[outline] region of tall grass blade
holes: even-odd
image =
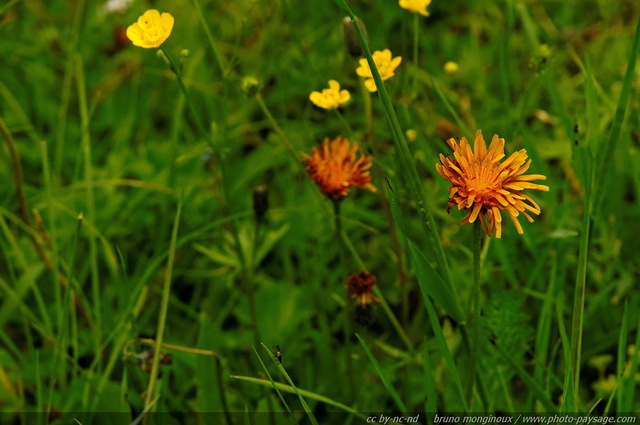
[[[374,367],[383,384],[402,413],[406,415],[408,411],[404,403],[399,395],[388,378],[386,374],[377,360],[364,341],[358,333],[355,334],[362,346]]]
[[[156,397],[156,386],[159,369],[167,317],[171,286],[173,269],[176,253],[176,243],[182,209],[182,198],[178,204],[172,231],[166,272],[163,286],[161,303],[155,340],[156,342],[147,393],[145,404],[145,408],[150,408]]]
[[[599,194],[595,212],[597,213],[604,199],[606,189],[612,173],[606,172],[611,163],[615,151],[619,142],[632,88],[636,64],[640,48],[640,19],[639,17],[636,26],[635,33],[627,67],[610,134],[606,142],[600,150],[600,161],[597,167],[597,177],[600,182],[597,192]]]
[[[338,408],[344,411],[352,414],[361,419],[366,419],[367,417],[356,410],[352,408],[327,397],[321,395],[307,390],[293,387],[293,386],[277,382],[274,382],[275,386],[280,390],[292,394],[299,394],[308,399],[312,399]],[[232,375],[231,378],[248,382],[267,387],[271,387],[273,385],[267,380],[258,378],[243,376]]]
[[[288,404],[282,395],[281,391],[277,386],[264,362],[253,344],[251,346],[259,361],[265,373],[272,385],[282,403],[285,407],[289,414],[293,422],[297,424],[298,423],[290,408]]]
[[[551,413],[557,410],[556,406],[552,402],[542,387],[540,387],[532,376],[528,374],[521,364],[516,362],[509,354],[502,349],[499,345],[495,344],[493,347],[503,360],[513,368],[521,379],[527,384],[529,388],[534,394],[544,407],[547,413]]]
[[[441,242],[435,221],[430,211],[428,199],[422,181],[419,176],[417,169],[389,95],[373,59],[369,46],[354,14],[344,0],[335,0],[338,5],[348,14],[352,22],[370,68],[380,98],[383,104],[386,116],[393,136],[394,144],[402,166],[402,171],[406,176],[411,194],[418,207],[424,229],[435,252],[438,266],[444,280],[450,283],[452,282],[451,274],[444,250]]]
[[[297,388],[284,367],[283,367],[281,363],[277,362],[275,358],[272,359],[281,373],[289,383],[298,397],[304,410],[312,424],[319,425],[313,413],[308,405],[305,400],[301,392]],[[262,346],[269,355],[272,356],[271,352],[267,346],[261,343]]]

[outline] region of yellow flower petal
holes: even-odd
[[[321,91],[323,92],[313,91],[308,98],[318,107],[329,110],[338,108],[344,104],[350,99],[350,93],[346,90],[340,90],[340,84],[335,80],[330,80],[328,83],[330,87]]]
[[[172,15],[168,13],[161,13],[156,10],[152,9],[146,11],[143,15],[138,18],[137,22],[129,26],[126,31],[127,37],[131,40],[134,45],[145,48],[155,48],[160,46],[171,34],[174,23],[174,19]]]

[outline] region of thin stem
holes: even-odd
[[[410,339],[402,327],[400,323],[391,309],[383,294],[376,285],[373,289],[374,295],[380,299],[380,303],[385,313],[400,337],[410,351],[414,351],[414,346]],[[360,270],[364,271],[368,271],[368,270],[355,248],[352,242],[348,236],[344,231],[341,231],[341,237],[346,247],[353,257]]]
[[[583,218],[577,272],[575,285],[571,339],[571,364],[573,379],[575,410],[579,405],[579,391],[582,342],[586,285],[590,230],[593,211],[593,202],[594,194],[593,190],[596,184],[595,175],[596,169],[592,164],[588,170],[587,182],[584,200],[584,214]]]
[[[474,269],[473,276],[472,304],[470,322],[477,322],[479,315],[480,280],[481,280],[481,264],[480,260],[482,245],[482,226],[480,220],[475,220],[473,228],[473,235],[474,239],[473,244],[473,265]]]
[[[176,245],[178,230],[182,207],[182,202],[180,200],[174,222],[171,238],[167,268],[164,281],[160,309],[156,334],[156,343],[153,360],[147,392],[145,404],[145,409],[149,408],[155,400],[156,387],[159,369],[160,360],[168,309],[171,288],[173,267],[175,259]],[[147,414],[145,421],[150,418]]]
[[[424,187],[417,170],[400,124],[385,86],[381,78],[363,33],[354,14],[343,0],[336,0],[351,19],[364,52],[368,63],[388,120],[396,149],[401,161],[402,167],[406,175],[412,195],[417,202],[425,231],[431,240],[431,244],[434,248],[440,273],[446,282],[452,285],[453,281],[446,257],[433,216],[427,207],[428,203]]]
[[[231,69],[231,67],[227,68],[226,67],[224,60],[217,47],[202,10],[199,0],[193,0],[194,5],[199,19],[207,36],[208,41],[216,59],[216,62],[223,78],[227,76]]]
[[[291,154],[295,161],[299,162],[298,156],[291,143],[286,136],[284,132],[271,113],[265,103],[260,93],[255,94],[255,98],[264,114],[274,130],[282,140],[285,144],[285,146]]]
[[[24,223],[27,227],[32,227],[23,187],[23,179],[21,165],[19,155],[14,141],[11,134],[4,121],[0,117],[0,132],[3,136],[8,146],[10,155],[13,178],[16,188],[16,194],[18,202],[19,213]],[[36,248],[40,245],[36,243]]]
[[[89,130],[89,110],[87,102],[86,88],[82,58],[80,54],[76,52],[76,77],[79,107],[81,122],[81,142],[85,172],[84,173],[84,179],[87,186],[87,209],[90,221],[97,225],[95,201],[93,186],[93,174],[90,133]],[[96,352],[97,357],[101,356],[102,317],[100,276],[98,262],[98,253],[95,235],[91,232],[88,237],[89,239],[89,250],[91,277],[92,300],[95,317],[95,333],[94,338],[98,348]]]
[[[419,44],[419,27],[420,15],[417,13],[414,14],[413,29],[414,36],[413,43],[413,63],[414,67],[418,68]],[[418,96],[417,95],[418,77],[416,72],[414,74],[413,86],[413,90],[412,97]]]
[[[365,87],[364,83],[360,83],[361,91],[363,95],[364,107],[365,115],[365,119],[367,123],[367,135],[368,141],[374,154],[374,155],[378,156],[377,153],[375,141],[375,127],[373,117],[372,105],[371,96],[369,92]]]
[[[344,126],[348,133],[351,138],[355,138],[355,134],[347,120],[346,120],[344,116],[339,110],[340,109],[333,109],[334,112]]]
[[[340,241],[341,237],[342,229],[342,225],[340,211],[340,206],[341,200],[333,200],[334,211],[334,215],[336,228],[336,235],[338,242]]]
[[[353,373],[353,360],[351,355],[352,351],[351,337],[352,339],[351,318],[349,312],[349,304],[347,303],[343,309],[344,315],[343,329],[344,335],[344,354],[346,358],[349,397],[353,397],[355,393],[355,383]],[[339,263],[342,269],[348,273],[345,266],[346,262],[346,257],[347,247],[342,238],[343,233],[340,209],[342,200],[338,200],[332,199],[334,209],[335,231],[336,244],[339,248]],[[364,272],[365,268],[360,260],[357,267]]]
[[[191,113],[201,137],[204,137],[210,144],[215,151],[216,147],[211,138],[210,134],[203,126],[201,120],[192,103],[180,72],[171,56],[162,44],[159,48],[162,51],[168,62],[170,69],[174,74]]]
[[[473,336],[469,342],[470,354],[470,366],[469,377],[467,387],[467,395],[469,406],[472,406],[473,398],[474,386],[476,378],[477,362],[478,362],[477,355],[479,347],[480,323],[479,324],[480,313],[479,304],[481,271],[482,226],[480,220],[476,220],[473,224],[473,283],[470,304],[469,327]]]
[[[222,372],[222,364],[221,359],[218,353],[212,350],[207,350],[180,346],[172,344],[164,343],[161,345],[161,349],[172,350],[197,355],[211,356],[215,359],[217,368],[216,376],[218,383],[222,405],[226,420],[228,425],[233,425],[234,422],[232,421],[228,405]],[[153,346],[157,349],[160,345],[154,339],[148,338],[137,338],[128,342],[123,349],[123,353],[125,356],[129,354],[128,349],[131,345],[137,342]]]

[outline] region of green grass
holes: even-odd
[[[334,1],[134,1],[122,12],[104,13],[103,2],[19,0],[0,5],[0,309],[0,423],[48,423],[44,411],[66,415],[55,423],[153,423],[304,424],[365,423],[368,415],[416,415],[473,412],[583,412],[595,415],[639,412],[640,274],[636,245],[640,237],[640,108],[637,60],[640,48],[640,5],[633,1],[504,0],[499,2],[433,1],[426,18],[401,9],[396,2]],[[532,161],[529,173],[546,175],[550,192],[527,191],[543,209],[533,224],[522,220],[523,236],[505,219],[502,239],[486,238],[480,252],[473,249],[473,225],[459,226],[464,212],[446,209],[449,184],[434,169],[440,154],[451,155],[446,138],[471,137],[478,128],[506,139],[506,154],[525,148]],[[324,139],[341,136],[358,141],[373,159],[374,192],[353,188],[340,205],[339,231],[332,203],[307,176],[301,156]],[[344,13],[359,17],[366,28],[364,55],[387,48],[404,60],[379,94],[365,92],[343,40]],[[162,48],[171,66],[155,50],[133,47],[122,32],[151,6],[175,16],[175,27]],[[373,294],[381,301],[363,310],[346,297],[346,277],[366,269],[377,278]],[[352,95],[339,113],[318,109],[308,99],[311,91],[324,89],[332,78]],[[264,216],[254,210],[254,187],[266,184],[268,203]],[[268,360],[271,345],[280,345],[283,363]],[[447,60],[460,64],[454,75],[443,71]],[[259,82],[255,92],[246,92],[248,76]],[[408,129],[416,130],[416,140],[405,137]]]

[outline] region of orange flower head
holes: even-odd
[[[480,129],[475,135],[474,152],[464,136],[458,144],[453,138],[446,141],[454,152],[454,159],[440,154],[441,164],[436,164],[436,169],[441,176],[452,183],[449,193],[448,207],[457,206],[458,210],[466,209],[468,213],[462,220],[460,224],[473,223],[479,217],[485,232],[490,236],[495,232],[497,239],[502,237],[502,210],[506,212],[513,222],[519,234],[523,234],[523,230],[517,218],[522,213],[530,223],[534,221],[527,211],[537,215],[540,214],[540,206],[530,197],[521,192],[525,189],[549,191],[549,186],[530,183],[534,180],[547,180],[544,175],[536,174],[524,175],[531,163],[524,149],[513,153],[505,161],[499,162],[504,156],[504,139],[494,135],[488,150]]]
[[[320,147],[311,149],[311,155],[304,154],[303,161],[307,163],[306,169],[310,177],[320,188],[323,193],[335,200],[340,200],[347,197],[350,187],[361,187],[374,192],[378,189],[370,183],[372,179],[370,172],[373,158],[365,155],[362,149],[356,141],[352,145],[348,140],[339,136],[330,142],[327,137]]]
[[[378,303],[379,299],[371,293],[375,284],[376,280],[375,276],[365,271],[350,275],[345,284],[345,288],[349,294],[348,295],[348,300],[356,299],[359,306],[364,309],[370,304]]]

